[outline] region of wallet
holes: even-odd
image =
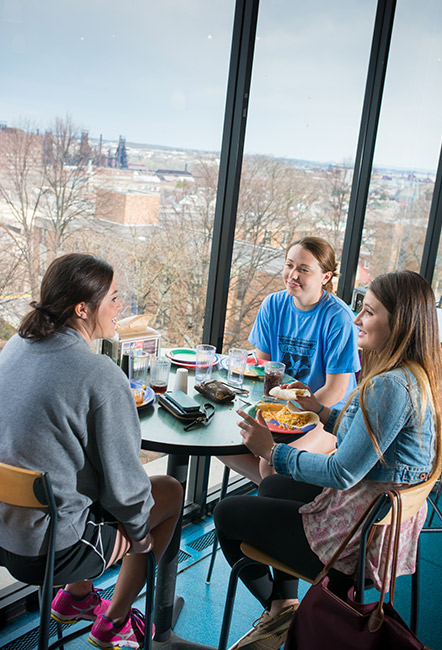
[[[194,387],[199,393],[217,403],[224,403],[233,401],[237,394],[248,394],[248,390],[244,389],[233,389],[223,382],[216,380],[210,380],[201,384],[196,384]]]
[[[207,404],[201,405],[190,397],[185,393],[181,391],[172,391],[158,395],[158,403],[166,409],[171,414],[178,419],[188,423],[184,428],[186,431],[198,424],[207,425],[211,420],[215,411],[213,404]]]

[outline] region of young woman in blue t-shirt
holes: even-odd
[[[332,280],[336,275],[337,265],[333,248],[326,240],[318,237],[305,237],[292,243],[287,250],[282,275],[286,290],[271,294],[263,301],[248,340],[256,347],[258,359],[281,361],[286,365],[286,373],[309,386],[319,401],[327,406],[342,407],[347,397],[356,385],[355,374],[360,368],[357,346],[357,332],[353,322],[353,314],[347,305],[333,294]],[[222,457],[223,462],[259,485],[262,477],[274,472],[266,463],[251,455]],[[334,438],[324,431],[322,425],[318,425],[314,430],[290,443],[295,447],[317,452],[327,452],[335,446]]]

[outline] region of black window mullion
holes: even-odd
[[[237,0],[236,4],[224,123],[212,245],[210,262],[203,334],[203,341],[215,345],[219,353],[222,349],[225,317],[227,302],[234,237],[247,116],[259,1],[255,0]]]
[[[215,345],[218,352],[222,351],[226,310],[232,258],[243,153],[252,68],[256,34],[259,0],[237,0],[235,10],[223,132],[212,243],[206,300],[203,334],[203,342]],[[207,494],[208,468],[209,458],[202,462],[196,457],[191,457],[187,498],[204,509]]]

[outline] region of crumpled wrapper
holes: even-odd
[[[160,336],[159,332],[148,325],[149,317],[146,313],[141,315],[131,316],[118,321],[117,328],[118,336],[120,340],[129,339],[133,339],[148,336]]]

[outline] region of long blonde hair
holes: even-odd
[[[418,385],[419,401],[416,405],[419,410],[419,426],[421,425],[426,406],[429,401],[434,414],[436,436],[435,441],[435,456],[433,470],[440,472],[442,465],[442,406],[442,356],[439,336],[435,298],[430,285],[420,274],[410,271],[402,271],[381,275],[371,282],[369,289],[387,310],[389,315],[391,333],[383,349],[379,352],[363,350],[361,379],[358,387],[349,398],[336,424],[340,419],[355,393],[359,390],[359,403],[367,429],[373,444],[380,457],[382,457],[377,437],[370,421],[365,402],[365,395],[372,385],[373,378],[388,371],[401,367],[415,377]]]

